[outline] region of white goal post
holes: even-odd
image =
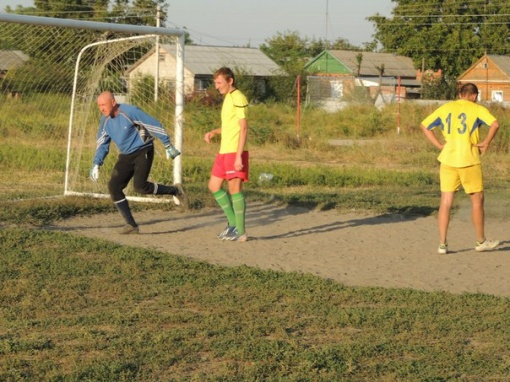
[[[19,146],[21,131],[28,142],[33,139],[33,146],[41,150],[41,159],[36,159],[36,173],[42,173],[60,183],[65,195],[84,195],[96,197],[108,197],[107,180],[116,156],[116,148],[112,146],[98,183],[91,182],[88,177],[95,149],[95,140],[100,116],[96,103],[97,94],[107,89],[114,93],[119,103],[131,103],[160,120],[170,135],[175,146],[182,152],[183,136],[184,90],[184,34],[183,30],[121,24],[117,24],[0,13],[0,59],[13,51],[26,61],[21,65],[8,67],[8,71],[0,72],[0,95],[6,102],[0,104],[0,112],[11,116],[6,131],[13,135],[12,144]],[[165,160],[163,146],[156,144],[156,158],[152,174],[159,183],[182,183],[182,155],[171,161]],[[52,158],[49,147],[58,151],[57,157],[62,157],[64,108],[52,109],[57,104],[68,105],[67,114],[68,121],[64,177],[59,179],[63,165],[58,172],[48,159],[48,170],[43,163],[44,158]],[[167,77],[162,82],[159,75],[160,61],[158,46],[160,41],[177,47],[171,69],[166,68]],[[23,125],[38,125],[41,120],[48,128],[42,132],[35,128],[20,129],[22,119],[28,119]],[[161,199],[133,195],[128,186],[127,199],[145,201],[161,201]],[[52,185],[49,189],[35,194],[49,197],[58,186]],[[10,163],[18,174],[25,173],[24,164]],[[27,177],[33,181],[37,176],[27,169]],[[144,59],[145,71],[137,71]],[[173,165],[172,178],[167,174]],[[41,70],[37,63],[44,62]],[[30,195],[25,190],[22,195]],[[19,40],[20,31],[23,37]]]

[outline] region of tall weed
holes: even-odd
[[[248,113],[249,131],[248,143],[253,171],[252,179],[258,176],[258,165],[270,161],[286,167],[283,171],[279,168],[264,170],[259,172],[274,172],[277,176],[271,187],[280,187],[280,182],[287,187],[310,185],[330,187],[363,187],[364,182],[368,182],[370,188],[388,182],[382,178],[402,179],[407,172],[435,174],[437,169],[437,151],[425,139],[419,127],[421,120],[437,106],[405,102],[400,105],[388,105],[380,110],[370,105],[354,104],[340,111],[329,113],[321,109],[304,105],[299,116],[294,105],[269,103],[250,105]],[[19,174],[19,185],[13,184],[9,196],[18,192],[26,197],[28,189],[24,186],[31,178],[38,179],[47,171],[48,179],[57,179],[62,184],[65,163],[69,99],[64,101],[57,96],[42,95],[29,100],[10,100],[0,106],[3,117],[0,122],[0,131],[4,139],[0,152],[1,166],[5,169],[4,176],[9,173],[6,169],[16,169]],[[188,100],[185,109],[184,128],[183,165],[184,179],[187,184],[197,189],[206,182],[209,175],[211,162],[219,147],[219,138],[208,145],[203,141],[204,133],[220,126],[221,103],[212,94]],[[485,160],[486,169],[497,168],[496,174],[503,176],[509,172],[508,158],[510,141],[509,122],[510,111],[504,108],[492,107],[501,124],[501,128]],[[152,176],[160,182],[172,182],[171,166],[163,159],[162,146],[158,141],[155,146],[158,155],[155,161]],[[86,179],[90,159],[94,150],[94,142],[85,143],[83,175]],[[48,115],[41,108],[49,103],[55,103],[55,112]],[[347,174],[340,166],[354,168],[362,177]],[[173,124],[165,120],[169,133],[173,134]],[[46,195],[63,184],[49,186]],[[346,143],[336,147],[330,143],[335,140]],[[39,194],[45,184],[41,183],[37,190]],[[323,168],[324,165],[338,168],[336,170]],[[303,166],[311,168],[304,173]],[[491,159],[493,154],[498,155],[497,159]],[[400,126],[400,134],[395,133]]]

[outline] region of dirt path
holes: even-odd
[[[467,292],[493,294],[510,298],[510,242],[508,238],[508,220],[498,216],[487,218],[486,231],[488,236],[503,241],[498,251],[479,253],[474,250],[474,234],[469,215],[469,206],[462,207],[452,220],[450,227],[449,242],[452,253],[447,255],[437,255],[437,223],[435,217],[374,216],[354,213],[342,214],[337,211],[318,212],[302,208],[254,203],[248,206],[247,219],[248,242],[221,242],[215,236],[224,228],[225,220],[219,209],[210,209],[195,213],[146,211],[135,215],[141,227],[140,235],[120,235],[115,232],[123,224],[116,213],[86,218],[74,218],[58,223],[55,228],[90,237],[96,237],[136,247],[151,248],[208,262],[228,266],[246,265],[255,267],[285,271],[298,271],[332,279],[349,286],[373,286],[407,288],[429,291],[442,290],[457,293]]]

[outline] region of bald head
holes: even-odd
[[[98,96],[97,101],[98,106],[101,112],[104,116],[108,116],[115,117],[118,111],[118,106],[115,99],[114,95],[109,91],[104,91]]]

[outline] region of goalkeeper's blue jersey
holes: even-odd
[[[115,143],[121,154],[130,154],[142,149],[153,145],[153,139],[146,139],[140,133],[135,125],[142,125],[150,135],[158,138],[166,146],[170,144],[170,138],[160,122],[133,105],[119,104],[119,112],[116,117],[106,116],[102,116],[100,120],[100,124],[97,135],[97,147],[93,163],[97,165],[101,166],[109,152],[109,147],[112,140]]]

